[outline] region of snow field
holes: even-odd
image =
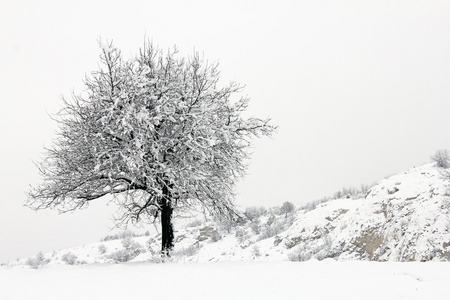
[[[307,262],[228,262],[206,263],[165,263],[161,264],[149,263],[99,264],[72,266],[56,265],[45,269],[35,270],[23,267],[8,268],[0,267],[0,299],[47,299],[234,299],[321,299],[449,299],[449,294],[447,285],[450,280],[450,264],[441,262],[413,263],[350,261],[336,261],[327,259],[323,261],[312,260]]]

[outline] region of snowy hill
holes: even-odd
[[[296,221],[282,237],[288,247],[299,244],[299,256],[332,257],[343,259],[359,259],[381,261],[411,261],[450,260],[450,200],[448,192],[448,180],[443,169],[437,168],[432,163],[421,167],[415,168],[381,181],[369,190],[365,197],[358,199],[337,199],[321,205],[316,209],[309,212],[299,213]]]
[[[304,261],[313,258],[320,260],[327,258],[343,260],[406,261],[450,260],[450,199],[447,189],[448,183],[443,169],[427,164],[381,181],[369,190],[366,195],[331,200],[317,205],[310,205],[291,211],[287,211],[277,207],[269,209],[263,208],[247,208],[243,214],[243,221],[234,224],[207,220],[201,216],[175,220],[176,240],[172,260],[184,262],[233,261],[261,260],[268,261]],[[66,264],[70,265],[99,263],[160,261],[159,250],[161,237],[159,233],[138,235],[131,232],[125,232],[120,235],[106,237],[103,241],[69,249],[60,250],[9,263],[8,266],[20,266],[40,268],[45,265]]]

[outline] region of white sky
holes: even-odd
[[[317,1],[88,1],[16,1],[0,2],[0,83],[2,102],[0,115],[1,137],[0,174],[0,262],[55,249],[95,241],[106,234],[113,224],[108,218],[112,209],[98,202],[87,210],[59,216],[55,211],[35,212],[23,207],[29,185],[38,182],[37,170],[32,161],[39,160],[44,145],[49,146],[56,127],[48,115],[56,112],[61,105],[60,94],[69,97],[72,91],[81,92],[84,75],[97,69],[99,52],[97,39],[113,39],[125,56],[135,55],[147,36],[163,48],[177,45],[181,52],[191,54],[195,49],[203,52],[208,60],[219,61],[224,81],[234,80],[246,85],[245,91],[252,99],[249,114],[261,117],[270,116],[279,127],[277,136],[256,142],[249,174],[238,186],[239,195],[235,202],[241,206],[263,205],[272,206],[291,201],[299,205],[331,194],[343,187],[369,184],[384,177],[427,162],[436,149],[450,148],[450,100],[450,1]]]

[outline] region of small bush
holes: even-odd
[[[272,224],[270,225],[266,225],[261,231],[261,233],[258,239],[259,240],[261,240],[269,238],[277,235],[288,228],[288,227],[292,225],[294,221],[294,217],[292,215],[287,218],[279,219],[273,222],[267,224]]]
[[[449,152],[445,149],[441,150],[439,150],[430,158],[437,163],[437,167],[444,168],[449,168],[450,166],[450,156]]]
[[[252,253],[254,257],[260,257],[261,255],[260,248],[256,245],[254,245],[252,249]]]
[[[305,244],[297,246],[293,252],[288,255],[288,259],[292,261],[306,261],[314,257],[319,260],[322,260],[328,258],[335,258],[342,254],[342,247],[338,246],[332,249],[333,241],[329,235],[325,235],[313,245],[309,244]]]
[[[188,228],[198,227],[198,226],[202,225],[202,222],[200,220],[196,219],[192,221],[185,226]]]
[[[120,249],[122,250],[118,250],[110,254],[111,255],[107,256],[115,262],[125,262],[129,261],[137,256],[131,253],[128,250],[124,249]]]
[[[193,256],[197,254],[200,248],[199,243],[197,243],[182,249],[176,250],[173,254],[173,256]]]
[[[342,189],[335,193],[331,199],[341,199],[345,198],[350,199],[356,199],[367,196],[367,195],[370,190],[370,188],[376,185],[376,183],[369,184],[371,185],[361,184],[360,188],[354,187],[343,187]],[[326,199],[331,200],[328,198],[323,198]]]
[[[128,236],[122,240],[122,245],[125,249],[118,250],[112,253],[108,256],[111,259],[116,262],[126,262],[131,260],[138,256],[142,251],[142,247],[139,243],[135,242],[132,238]]]
[[[101,240],[102,242],[105,241],[121,239],[124,239],[128,237],[138,237],[142,235],[137,234],[132,231],[128,230],[126,230],[122,232],[117,234],[109,235],[106,236],[102,239]]]
[[[232,228],[234,228],[240,225],[242,225],[246,223],[246,219],[242,217],[238,217],[234,219],[226,218],[216,218],[215,221],[218,226],[220,229],[229,233],[231,233]]]
[[[125,237],[127,238],[122,239],[122,245],[126,250],[133,251],[139,250],[143,247],[140,244],[135,241],[130,237]]]
[[[245,210],[244,214],[247,218],[248,220],[252,221],[256,220],[267,212],[266,208],[262,207],[247,207]]]
[[[275,215],[271,214],[266,223],[266,226],[271,226],[276,220],[276,219]]]
[[[238,240],[240,244],[241,243],[242,243],[249,238],[246,231],[243,229],[237,229],[235,235]]]
[[[61,257],[61,260],[65,262],[65,263],[69,265],[73,265],[78,264],[78,260],[77,262],[78,257],[70,252],[65,254]]]
[[[28,265],[32,268],[34,269],[38,269],[41,268],[50,262],[50,260],[45,258],[44,254],[41,252],[40,252],[34,257],[32,257],[27,260],[26,263]]]
[[[284,229],[283,223],[279,222],[275,222],[273,225],[264,227],[265,228],[261,231],[261,235],[259,236],[259,240],[261,240],[269,238],[277,235],[283,231]]]
[[[170,257],[164,256],[160,254],[152,254],[148,260],[149,262],[158,263],[164,263],[168,261],[172,261],[172,259]]]
[[[288,254],[288,259],[291,261],[296,261],[300,262],[309,260],[312,256],[312,254],[311,252],[307,250],[305,246],[299,246],[295,248],[295,250]]]
[[[250,225],[249,225],[253,232],[253,233],[257,235],[260,234],[261,230],[261,228],[259,224],[259,222],[251,222]]]
[[[156,244],[156,240],[152,237],[151,237],[146,241],[145,245],[147,249],[152,252],[153,246],[157,245]]]
[[[218,231],[214,230],[211,234],[211,238],[210,236],[212,242],[216,242],[222,239],[222,237],[220,233]]]
[[[102,244],[98,246],[98,250],[100,254],[102,254],[106,253],[107,249],[105,245]]]
[[[307,212],[314,210],[315,210],[318,204],[322,203],[322,200],[315,200],[317,201],[312,201],[305,204],[305,205],[301,208]]]

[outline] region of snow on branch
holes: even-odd
[[[234,215],[233,194],[234,185],[245,173],[248,150],[252,138],[271,135],[276,130],[269,119],[244,118],[242,113],[247,109],[249,98],[239,96],[243,89],[239,84],[233,83],[220,87],[218,64],[207,63],[198,53],[182,58],[175,49],[164,53],[150,43],[146,43],[137,56],[127,60],[123,59],[120,51],[111,43],[101,43],[100,68],[85,80],[86,91],[85,95],[73,95],[70,100],[63,99],[65,107],[55,118],[59,128],[53,146],[47,150],[45,159],[37,164],[43,180],[41,184],[32,188],[29,194],[27,205],[35,209],[52,208],[68,211],[82,207],[96,199],[111,195],[122,210],[118,219],[123,223],[140,221],[144,215],[156,216],[162,200],[168,201],[173,208],[187,208],[200,205],[214,215],[228,217]]]

